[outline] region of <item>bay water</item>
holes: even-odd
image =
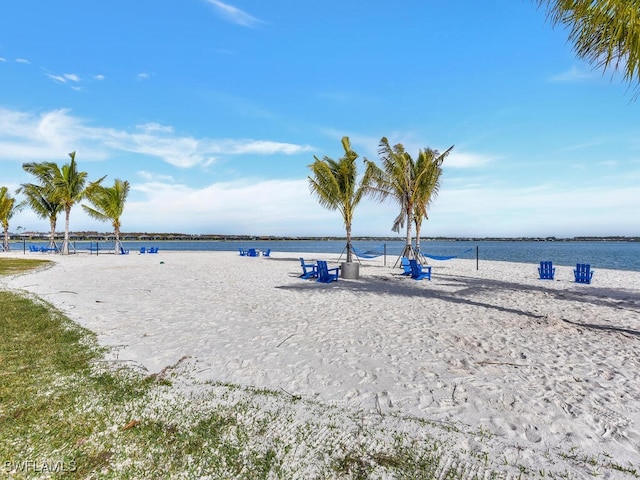
[[[541,261],[551,261],[556,265],[573,266],[577,263],[589,263],[594,269],[601,268],[640,271],[640,242],[627,241],[428,241],[422,240],[420,251],[426,255],[451,256],[470,259],[514,262],[532,264],[537,264]],[[270,248],[272,253],[294,252],[325,253],[340,254],[345,252],[345,240],[254,240],[232,241],[163,241],[148,240],[144,241],[123,241],[124,247],[132,253],[139,252],[140,247],[157,247],[162,250],[189,251],[237,251],[241,248],[255,248],[264,251]],[[386,253],[388,259],[395,261],[404,249],[404,240],[365,240],[352,242],[358,253],[371,252],[382,255]],[[77,253],[106,254],[113,251],[113,242],[79,242],[74,242]],[[44,246],[45,242],[11,242],[11,250],[16,251],[29,250],[29,245]],[[367,262],[364,256],[360,261]]]

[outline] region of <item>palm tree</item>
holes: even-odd
[[[60,252],[65,255],[69,254],[69,221],[71,208],[77,203],[82,200],[95,188],[100,184],[105,177],[91,183],[87,187],[87,173],[78,171],[75,159],[76,151],[69,153],[71,161],[60,168],[55,162],[43,162],[28,170],[31,173],[37,177],[42,187],[51,195],[51,199],[60,204],[65,213],[65,229],[64,238]]]
[[[0,224],[2,225],[4,233],[3,238],[3,248],[6,252],[10,250],[9,239],[9,222],[13,215],[21,209],[21,204],[16,204],[16,199],[9,194],[7,187],[0,187]]]
[[[315,161],[309,166],[313,173],[313,177],[308,177],[311,192],[317,195],[320,205],[331,210],[338,210],[342,215],[346,230],[347,248],[347,263],[352,263],[352,226],[354,210],[367,191],[371,175],[368,167],[362,179],[358,182],[356,161],[359,155],[351,147],[348,136],[344,136],[341,140],[345,155],[338,160],[334,160],[326,156],[321,159],[314,156]]]
[[[130,187],[129,182],[116,179],[112,187],[98,186],[91,190],[87,196],[93,207],[82,204],[82,207],[91,217],[101,221],[110,221],[114,229],[115,239],[115,254],[121,254],[120,236],[121,218],[129,191]]]
[[[416,228],[416,251],[420,253],[420,237],[422,222],[424,218],[428,219],[427,209],[431,204],[433,199],[437,196],[440,186],[440,178],[442,174],[442,163],[453,147],[441,154],[436,150],[428,149],[420,150],[417,158],[414,164],[414,177],[416,180],[416,200],[414,206],[413,220]]]
[[[553,25],[561,25],[570,28],[569,39],[574,44],[574,48],[578,56],[604,70],[611,67],[624,72],[624,80],[629,82],[640,81],[640,0],[535,0],[539,6],[546,5],[548,15]]]
[[[425,155],[422,151],[420,156],[425,158],[416,163],[405,150],[403,144],[398,144],[391,147],[387,138],[383,137],[380,142],[378,151],[382,164],[382,169],[367,159],[366,161],[371,170],[372,179],[368,194],[381,201],[390,197],[394,198],[400,206],[400,212],[394,221],[391,231],[398,232],[406,225],[406,244],[401,256],[406,256],[410,258],[417,258],[417,254],[412,245],[412,223],[417,210],[420,217],[426,215],[426,210],[434,185],[433,181],[435,173],[429,166]],[[452,150],[453,146],[442,155],[437,156],[442,159]]]
[[[56,248],[55,235],[58,214],[62,211],[62,204],[56,199],[51,174],[53,170],[50,163],[23,163],[23,169],[40,179],[40,184],[29,183],[23,184],[17,191],[27,196],[23,203],[30,207],[38,217],[49,220],[50,226],[50,235],[49,248]]]

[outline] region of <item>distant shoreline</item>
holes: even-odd
[[[121,241],[145,241],[149,240],[164,241],[218,241],[222,242],[229,241],[343,241],[347,238],[343,236],[280,236],[248,235],[196,234],[168,233],[128,232],[120,235]],[[596,236],[552,237],[453,237],[438,236],[434,237],[420,237],[423,242],[436,241],[467,242],[500,241],[511,242],[518,241],[529,242],[640,242],[640,236]],[[115,235],[111,232],[70,232],[70,239],[77,241],[98,241],[113,240]],[[9,237],[10,241],[29,240],[29,241],[48,240],[50,234],[42,232],[26,232],[24,233],[10,233]],[[405,236],[353,236],[352,241],[405,241]],[[56,232],[56,239],[62,239],[64,235],[62,232]]]

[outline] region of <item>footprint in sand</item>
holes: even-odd
[[[532,425],[526,425],[524,428],[524,432],[525,438],[529,441],[533,443],[539,443],[542,439],[537,427]]]

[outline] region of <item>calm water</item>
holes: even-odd
[[[455,256],[462,258],[475,259],[477,246],[479,260],[494,260],[536,264],[543,260],[552,260],[554,264],[569,266],[579,263],[590,263],[593,268],[603,268],[640,271],[640,242],[548,242],[488,241],[473,242],[451,241],[431,241],[421,243],[423,253],[434,255]],[[345,241],[189,241],[185,242],[175,241],[128,241],[123,244],[133,252],[142,247],[158,246],[161,250],[218,251],[238,251],[239,247],[265,250],[269,248],[274,252],[295,252],[342,253],[345,246]],[[404,241],[354,241],[354,247],[360,252],[371,250],[383,252],[386,244],[386,252],[389,257],[397,256],[403,251]],[[96,242],[76,242],[76,247],[79,252],[87,252],[91,246],[95,253]],[[113,243],[99,242],[99,252],[106,252],[113,247]],[[11,247],[13,251],[20,251],[24,248],[22,242],[12,242]],[[29,244],[46,245],[41,242],[26,243],[27,252]]]

